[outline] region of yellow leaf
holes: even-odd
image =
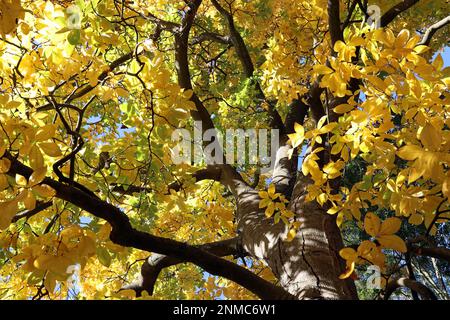
[[[53,293],[55,289],[56,285],[56,281],[55,274],[52,272],[48,272],[45,277],[44,281],[44,285],[47,291],[51,293]]]
[[[44,159],[42,154],[39,148],[35,145],[34,144],[31,148],[29,155],[30,166],[35,170],[43,167],[44,165]]]
[[[434,126],[429,123],[427,123],[424,127],[420,127],[418,131],[418,134],[421,141],[426,148],[430,148],[434,150],[438,150],[441,144],[442,137],[440,133]]]
[[[429,47],[424,45],[418,45],[420,46],[416,46],[414,49],[414,51],[418,54],[424,53],[425,52],[429,50]]]
[[[47,198],[45,197],[51,197],[55,195],[56,193],[56,191],[52,188],[49,186],[45,184],[41,185],[37,185],[32,188],[33,193],[34,192],[41,197]]]
[[[329,74],[334,72],[334,70],[324,65],[314,65],[313,69],[314,73],[319,74]]]
[[[36,199],[32,192],[28,190],[27,189],[25,198],[23,200],[24,205],[27,210],[31,210],[35,208],[36,206]]]
[[[355,261],[358,259],[358,255],[356,251],[352,248],[344,248],[340,250],[339,253],[342,258],[348,261]]]
[[[1,160],[0,158],[0,174],[7,173],[9,170],[11,165],[11,161],[10,160],[6,158],[2,158]]]
[[[378,242],[380,243],[382,247],[387,248],[393,249],[400,252],[406,252],[407,250],[405,242],[401,238],[396,235],[383,235],[379,237],[377,237]]]
[[[78,237],[83,234],[83,231],[81,227],[77,225],[73,225],[68,227],[61,231],[60,235],[63,239],[63,241],[68,242],[73,238]]]
[[[41,270],[45,270],[49,269],[49,268],[52,263],[52,259],[53,261],[54,257],[53,255],[43,254],[41,255],[40,255],[34,260],[33,265],[36,268]]]
[[[342,114],[352,110],[356,107],[355,106],[348,104],[342,104],[340,105],[339,105],[333,109],[335,113]]]
[[[414,160],[419,157],[423,154],[423,149],[415,145],[407,145],[405,146],[404,146],[397,151],[397,155],[401,158],[405,160]]]
[[[401,221],[399,218],[393,217],[391,217],[382,222],[380,230],[379,235],[387,235],[396,233],[400,228],[401,226]]]
[[[339,207],[331,207],[331,208],[327,210],[327,214],[328,213],[332,215],[336,214],[337,213],[341,210]]]
[[[297,230],[293,228],[291,229],[290,229],[287,235],[286,241],[289,242],[291,242],[295,237],[297,233]]]
[[[368,255],[372,252],[372,250],[376,249],[376,245],[372,241],[366,240],[364,240],[358,247],[357,251],[358,255],[364,257]]]
[[[323,171],[328,175],[328,179],[333,179],[341,175],[341,171],[345,164],[343,161],[338,161],[336,162],[330,162],[324,166]]]
[[[4,38],[6,34],[9,34],[15,31],[17,27],[17,23],[18,19],[24,19],[24,10],[21,6],[21,1],[5,1],[1,0],[1,11],[2,11],[0,23],[0,33]]]
[[[322,127],[327,120],[328,116],[326,115],[325,115],[321,117],[318,122],[317,127],[318,129],[322,128]]]
[[[403,48],[406,44],[409,38],[410,34],[408,30],[406,29],[404,29],[400,31],[394,43],[394,46],[397,48]]]
[[[11,200],[13,201],[1,202],[0,203],[0,230],[3,230],[7,228],[10,224],[12,219],[17,212],[18,208],[18,205],[16,200]]]
[[[259,191],[258,193],[259,197],[263,199],[268,198],[269,198],[269,196],[267,192],[265,191]]]
[[[96,248],[95,241],[90,237],[84,236],[86,237],[82,237],[79,244],[80,256],[90,256],[96,253]]]
[[[325,193],[321,193],[317,198],[317,202],[321,205],[323,205],[327,200],[327,194]]]
[[[259,203],[259,208],[263,208],[266,207],[272,202],[271,199],[267,198],[263,198]]]
[[[5,174],[0,174],[0,192],[4,190],[9,187],[9,185],[7,177]]]
[[[56,128],[55,125],[51,124],[49,125],[45,125],[45,126],[38,129],[35,136],[35,140],[38,141],[38,142],[47,140],[51,138],[55,135]]]
[[[409,170],[408,181],[408,183],[412,183],[418,179],[422,176],[423,172],[419,172],[415,167],[411,167]]]
[[[303,142],[304,138],[304,130],[303,126],[297,123],[295,123],[294,127],[295,133],[289,134],[288,135],[288,136],[291,141],[292,145],[294,148],[301,144]]]
[[[381,222],[379,218],[374,214],[370,212],[366,214],[364,221],[364,227],[366,232],[370,235],[374,237],[376,237],[379,233],[381,226]]]
[[[442,192],[446,197],[450,197],[450,176],[447,176],[444,181],[442,185]]]
[[[368,115],[364,112],[360,110],[353,110],[351,113],[352,117],[352,121],[359,124],[360,123],[364,122],[368,120]]]
[[[318,130],[319,134],[322,134],[332,131],[336,126],[337,128],[338,124],[339,123],[333,122],[331,123],[330,123],[322,127]]]
[[[114,90],[117,95],[125,98],[129,96],[129,92],[125,89],[121,87],[116,87],[118,88],[114,88],[116,89]]]
[[[294,217],[294,213],[290,210],[282,210],[282,215],[287,218],[291,218]]]
[[[268,217],[271,217],[273,215],[275,208],[275,206],[273,202],[271,202],[268,206],[265,211],[265,215]]]
[[[433,60],[432,64],[436,69],[436,70],[440,71],[442,68],[444,64],[443,58],[442,58],[441,54],[438,54],[434,61]]]
[[[273,200],[277,198],[280,194],[281,193],[275,193],[276,189],[275,188],[275,184],[270,184],[268,189],[268,193],[267,191],[269,197]]]
[[[23,176],[19,174],[16,174],[15,178],[16,184],[22,187],[23,187],[27,186],[28,182],[26,178]]]
[[[352,275],[354,271],[355,267],[355,262],[351,262],[350,265],[348,265],[345,271],[340,275],[339,274],[339,279],[346,279]]]
[[[409,217],[408,221],[410,224],[417,225],[421,225],[424,220],[424,218],[422,214],[414,213]]]
[[[29,179],[28,186],[31,187],[32,187],[42,182],[42,181],[45,177],[47,172],[47,168],[46,167],[42,167],[33,171],[33,172]]]
[[[54,157],[58,157],[62,155],[61,151],[59,147],[56,143],[50,142],[42,142],[38,144],[42,151],[49,156]]]

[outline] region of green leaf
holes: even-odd
[[[99,247],[96,249],[97,257],[98,259],[101,264],[107,267],[109,267],[111,263],[111,257],[107,249],[103,247]]]
[[[70,44],[75,46],[76,45],[79,43],[81,35],[80,30],[76,29],[71,31],[70,32],[67,37],[67,39]]]

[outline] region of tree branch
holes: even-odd
[[[418,2],[420,1],[418,0],[405,0],[401,2],[400,2],[387,11],[385,14],[383,14],[380,20],[380,25],[381,27],[385,27],[391,22],[400,14],[408,9]]]
[[[212,41],[223,44],[232,44],[231,40],[229,36],[223,36],[219,34],[212,32],[204,32],[198,36],[194,37],[192,41],[192,44],[197,44],[201,43],[205,41]]]
[[[47,201],[49,202],[39,202],[37,203],[35,208],[31,210],[28,210],[18,214],[12,218],[12,223],[14,223],[23,218],[27,218],[27,219],[33,216],[50,207],[51,207],[53,202],[51,201]]]
[[[232,43],[236,51],[236,53],[243,68],[245,77],[249,78],[253,77],[255,69],[252,61],[247,47],[244,41],[239,32],[238,32],[234,23],[233,16],[219,4],[217,0],[211,0],[211,2],[216,9],[223,17],[226,20],[228,29],[230,34],[231,43]],[[261,87],[259,83],[256,80],[255,85],[257,91],[258,99],[267,102],[269,107],[268,112],[271,119],[270,127],[279,129],[284,132],[283,122],[281,118],[274,105],[267,100]]]
[[[182,24],[179,32],[175,33],[175,66],[178,78],[178,83],[180,87],[186,90],[191,90],[193,89],[190,76],[188,54],[188,43],[190,31],[193,24],[196,13],[202,1],[200,0],[191,1],[190,10],[186,12],[184,17],[182,20]],[[191,110],[191,115],[194,120],[202,122],[202,131],[215,128],[213,122],[209,113],[201,101],[194,92],[190,100],[196,105],[196,110]]]
[[[343,41],[343,34],[341,28],[340,17],[339,0],[328,0],[328,8],[327,6],[328,14],[328,18],[329,30],[331,38],[331,46],[333,50],[334,45],[338,40]]]
[[[288,137],[286,136],[281,140],[282,144],[277,151],[274,168],[271,181],[277,185],[277,192],[285,192],[289,187],[293,187],[293,184],[297,167],[297,156],[293,155],[291,159],[289,159],[289,150],[293,147],[288,142]],[[304,103],[301,98],[292,101],[289,107],[289,111],[286,117],[284,126],[286,134],[295,133],[294,127],[295,123],[303,124],[309,109],[309,106]]]
[[[401,287],[406,287],[413,291],[414,291],[421,295],[421,297],[427,300],[437,300],[437,298],[433,292],[433,291],[423,284],[419,282],[406,278],[402,277],[392,281],[388,283],[386,287],[384,296],[384,300],[388,300],[389,298],[395,290]]]
[[[105,220],[111,225],[112,229],[110,236],[111,241],[119,245],[127,247],[131,247],[149,252],[153,252],[173,257],[187,262],[191,262],[197,265],[212,274],[224,277],[246,288],[262,299],[294,299],[296,298],[283,289],[259,277],[248,270],[236,264],[218,257],[201,249],[174,240],[156,236],[134,229],[125,213],[113,205],[71,186],[46,177],[41,183],[51,186],[56,192],[56,197],[63,200],[67,201],[101,219]],[[11,162],[11,166],[7,174],[11,176],[19,174],[28,179],[34,170],[20,162],[7,151],[2,158],[8,158]]]
[[[149,12],[147,16],[131,7],[127,5],[127,3],[122,2],[126,8],[130,10],[138,15],[142,18],[146,20],[150,21],[154,23],[160,28],[164,30],[169,31],[173,33],[177,32],[179,30],[180,26],[179,24],[161,19],[155,16],[154,14],[150,13]]]
[[[423,256],[427,256],[439,259],[445,260],[450,263],[450,249],[448,249],[444,247],[420,247],[409,244],[408,246],[408,250],[411,254]]]
[[[445,26],[450,23],[450,16],[448,16],[443,19],[430,26],[426,31],[422,39],[418,44],[419,45],[429,45],[433,36],[437,31]]]
[[[134,282],[122,288],[123,290],[128,289],[134,289],[139,297],[145,289],[149,295],[153,295],[155,284],[160,273],[163,269],[174,265],[187,262],[173,257],[157,254],[153,254],[142,264],[140,277]],[[224,240],[197,246],[199,248],[216,256],[221,257],[232,255],[240,255],[243,249],[239,247],[239,242],[238,238],[231,238],[233,239]]]
[[[354,0],[351,4],[348,10],[348,14],[346,19],[343,24],[342,29],[343,30],[348,26],[351,20],[352,16],[357,4],[358,4],[358,0]]]

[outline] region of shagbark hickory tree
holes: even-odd
[[[274,0],[152,0],[30,1],[0,0],[0,297],[4,299],[126,299],[130,298],[233,299],[379,299],[383,298],[448,299],[450,188],[449,73],[439,52],[448,41],[448,3],[440,0],[314,0],[302,1]],[[200,122],[202,130],[224,134],[227,129],[277,130],[272,170],[266,170],[260,157],[230,163],[238,148],[214,148],[213,161],[175,161],[173,155],[179,141],[171,133],[182,128],[192,133]],[[209,141],[187,141],[191,145],[208,147]]]

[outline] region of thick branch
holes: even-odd
[[[289,151],[292,147],[288,142],[287,136],[281,139],[282,145],[277,151],[274,168],[272,176],[272,182],[278,186],[277,192],[285,192],[289,186],[293,186],[293,182],[295,177],[295,172],[297,168],[297,158],[294,154],[290,160],[289,157]],[[309,108],[301,99],[294,99],[289,107],[289,111],[285,120],[285,129],[287,134],[293,133],[295,132],[294,127],[295,123],[303,124]]]
[[[244,192],[252,188],[245,181],[242,177],[231,165],[227,164],[219,164],[217,165],[208,165],[205,169],[201,169],[192,174],[192,176],[196,182],[204,180],[213,180],[219,182],[231,191],[236,198],[237,198]],[[178,192],[183,185],[178,182],[174,182],[168,186],[168,190],[172,189]]]
[[[445,260],[450,263],[450,249],[449,249],[442,247],[419,247],[412,245],[408,245],[408,252],[415,255],[427,256],[439,259]]]
[[[186,12],[182,22],[182,26],[179,32],[175,34],[175,66],[178,78],[178,83],[180,87],[187,90],[191,90],[193,89],[190,76],[188,56],[188,43],[190,31],[193,24],[196,13],[201,3],[201,0],[196,0],[191,3],[190,10]],[[214,125],[209,113],[201,101],[194,92],[190,100],[196,104],[196,110],[191,111],[191,115],[195,121],[202,121],[202,128],[203,132],[208,129],[214,129]]]
[[[115,206],[100,199],[92,196],[76,188],[46,177],[42,183],[51,186],[56,192],[56,197],[69,202],[99,218],[103,219],[110,223],[112,230],[110,236],[111,241],[119,245],[157,253],[173,257],[187,262],[191,262],[197,265],[212,274],[224,277],[248,289],[262,299],[282,299],[291,298],[295,298],[283,289],[259,277],[248,270],[236,264],[218,257],[199,248],[195,247],[170,239],[159,237],[134,229],[125,213]],[[18,161],[7,151],[4,156],[11,161],[11,166],[7,174],[11,176],[19,174],[29,179],[33,171],[32,169]]]
[[[432,25],[427,29],[422,39],[418,44],[419,45],[429,45],[431,40],[433,36],[437,31],[445,26],[450,23],[450,16],[448,16],[443,19]]]
[[[426,300],[437,300],[437,298],[431,289],[419,282],[403,277],[392,281],[387,284],[384,297],[384,300],[388,300],[389,298],[395,290],[401,287],[406,287],[413,291],[417,292],[420,296]]]
[[[196,13],[202,1],[200,0],[191,1],[190,9],[186,14],[182,21],[182,27],[179,33],[175,34],[175,64],[178,77],[178,82],[181,88],[188,89],[193,89],[190,77],[188,54],[188,43],[190,31],[194,21]],[[237,171],[229,165],[225,164],[221,165],[211,165],[207,166],[208,174],[205,170],[201,172],[209,175],[212,171],[216,181],[218,177],[225,186],[229,187],[236,197],[239,193],[241,188],[247,185]],[[202,131],[204,132],[209,129],[216,129],[208,111],[197,95],[194,92],[191,99],[196,105],[196,110],[190,112],[193,119],[202,123]],[[223,156],[223,163],[225,163],[225,159]],[[219,171],[219,176],[216,175]],[[230,181],[229,177],[232,177]]]
[[[160,273],[163,269],[180,263],[184,263],[185,261],[172,257],[159,254],[153,254],[142,264],[141,271],[141,276],[135,282],[123,287],[123,289],[132,289],[136,291],[137,295],[141,295],[142,291],[146,290],[148,294],[152,295],[153,293],[155,284]],[[232,255],[239,255],[243,251],[239,246],[238,238],[230,239],[197,246],[199,248],[216,256],[221,257]]]
[[[340,20],[339,0],[328,0],[328,8],[327,6],[328,14],[328,18],[329,30],[331,38],[331,43],[333,49],[335,43],[340,40],[341,41],[343,41],[343,34],[340,25],[341,25]]]
[[[230,36],[231,41],[235,49],[240,62],[243,68],[245,77],[249,78],[253,77],[254,73],[254,66],[247,47],[244,41],[239,32],[238,32],[234,23],[233,16],[219,4],[217,0],[211,0],[212,4],[216,9],[223,17],[226,21]],[[258,96],[257,98],[268,103],[269,107],[268,111],[271,118],[270,126],[284,131],[283,121],[282,120],[274,105],[267,100],[261,87],[259,83],[256,80],[255,84]]]
[[[400,2],[387,11],[385,14],[383,14],[380,20],[380,25],[381,27],[385,27],[391,22],[400,14],[408,9],[418,2],[420,1],[418,0],[405,0],[401,2]]]
[[[192,41],[192,44],[196,44],[201,43],[205,41],[212,41],[223,44],[232,44],[231,40],[229,36],[223,36],[219,34],[212,32],[204,32],[198,36],[194,37]]]
[[[192,174],[192,178],[194,178],[196,182],[206,180],[210,180],[219,181],[220,183],[221,174],[222,170],[221,165],[208,165],[205,169],[201,169],[197,171]],[[182,184],[181,183],[176,181],[177,182],[172,183],[168,186],[168,190],[172,189],[173,190],[177,192],[182,188]]]

